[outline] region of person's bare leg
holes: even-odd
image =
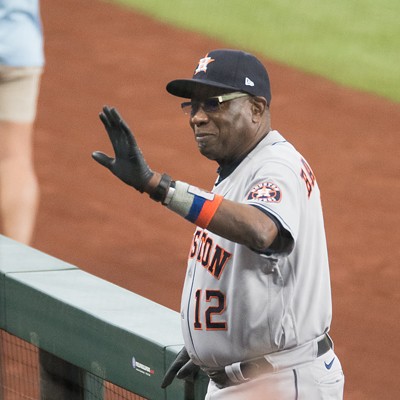
[[[39,199],[39,188],[37,178],[34,170],[32,145],[33,123],[18,123],[14,122],[0,121],[0,214],[1,230],[2,234],[25,244],[30,244],[34,229]]]

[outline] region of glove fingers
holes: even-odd
[[[103,107],[103,111],[102,113],[106,118],[110,127],[114,127],[118,128],[120,119],[121,119],[118,113],[114,108],[110,108],[109,106],[105,106]]]
[[[130,149],[131,148],[137,147],[137,144],[132,132],[125,121],[123,120],[116,108],[112,108],[108,110],[110,117],[110,118],[113,122],[114,126],[120,129],[124,134],[126,140]]]
[[[179,379],[184,379],[195,373],[199,370],[199,366],[195,365],[190,359],[181,369],[179,364],[174,364],[170,367],[165,375],[161,385],[161,388],[165,388],[171,384],[175,377]]]
[[[146,163],[133,135],[126,123],[125,123],[116,109],[104,106],[102,111],[98,116],[105,127],[114,150],[115,158],[112,158],[100,152],[93,153],[93,158],[102,165],[106,167],[115,175],[124,182],[129,185],[142,192],[145,190],[146,185],[154,174]],[[182,366],[187,360],[181,363]]]
[[[134,139],[131,131],[128,126],[119,113],[116,108],[110,108],[106,107],[102,110],[105,110],[106,114],[114,127],[121,129],[130,143],[131,144],[136,145],[136,141]]]
[[[107,130],[111,127],[111,125],[107,116],[104,111],[100,113],[99,112],[99,117],[101,121]]]
[[[170,366],[167,371],[164,377],[162,382],[161,387],[164,388],[170,385],[174,379],[180,369],[187,364],[190,359],[186,350],[184,346],[176,357],[174,361]]]
[[[117,131],[118,130],[114,129],[113,123],[109,116],[109,112],[107,108],[105,107],[104,106],[103,110],[104,111],[99,114],[99,117],[105,128],[111,143],[113,145],[114,151],[114,153],[117,149],[116,150],[118,139]]]
[[[130,156],[131,150],[129,142],[126,138],[126,134],[122,131],[118,117],[117,117],[112,113],[112,109],[104,105],[102,112],[98,115],[105,128],[117,158],[121,158],[128,159]]]
[[[134,148],[138,147],[137,144],[136,140],[133,135],[131,131],[125,121],[121,119],[120,124],[120,126],[126,137],[126,139],[129,144],[130,148]]]
[[[108,110],[110,117],[115,125],[118,126],[119,126],[121,121],[122,121],[122,118],[116,108],[112,107],[113,108],[105,107]]]
[[[111,108],[107,106],[103,106],[103,112],[99,116],[105,127],[108,133],[110,139],[113,145],[115,150],[121,153],[124,149],[127,153],[127,157],[130,158],[135,156],[134,148],[137,148],[137,143],[130,129],[126,123],[122,118],[119,113],[115,108]],[[122,149],[120,143],[125,143]]]
[[[112,161],[113,163],[114,159],[101,152],[97,151],[92,153],[92,158],[100,164],[104,166],[109,169],[111,169]]]
[[[199,370],[199,367],[190,360],[177,372],[176,377],[179,379],[184,379],[193,374]]]
[[[107,106],[104,106],[102,111],[99,115],[100,118],[110,136],[111,141],[113,136],[120,130],[120,124],[122,119],[118,113],[115,108],[111,108]]]
[[[167,371],[163,379],[161,386],[161,388],[164,388],[170,385],[174,379],[176,375],[176,374],[180,369],[181,366],[173,363]]]

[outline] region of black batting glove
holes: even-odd
[[[165,388],[171,384],[175,377],[179,379],[185,379],[189,377],[193,376],[199,371],[199,366],[195,365],[191,360],[184,346],[172,364],[171,364],[164,377],[160,388]]]
[[[101,152],[97,151],[92,154],[93,159],[107,168],[116,176],[125,183],[133,187],[143,193],[146,186],[154,174],[147,164],[138,145],[131,131],[116,109],[105,106],[99,116],[107,132],[113,147],[115,154],[115,158],[110,157]]]

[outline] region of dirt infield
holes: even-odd
[[[42,194],[34,247],[178,311],[187,253],[193,230],[193,226],[119,182],[90,158],[93,150],[112,151],[97,116],[104,103],[116,106],[134,131],[148,162],[154,169],[167,172],[174,177],[208,189],[214,181],[216,165],[199,155],[187,124],[179,109],[179,100],[165,93],[165,85],[170,79],[189,76],[199,57],[211,49],[227,46],[212,39],[181,31],[118,7],[96,1],[68,0],[42,0],[42,12],[45,31],[47,66],[43,77],[35,139],[35,158]],[[399,355],[399,292],[400,226],[398,207],[400,195],[398,152],[400,148],[400,106],[378,97],[352,91],[327,81],[264,59],[272,80],[272,124],[306,156],[316,173],[322,192],[332,272],[334,315],[332,334],[346,374],[345,398],[351,400],[394,399],[398,397]]]

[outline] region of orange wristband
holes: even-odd
[[[204,202],[199,214],[198,213],[197,219],[193,222],[197,225],[203,228],[207,228],[210,222],[217,210],[223,199],[224,198],[220,195],[215,195],[213,200],[207,200]]]

